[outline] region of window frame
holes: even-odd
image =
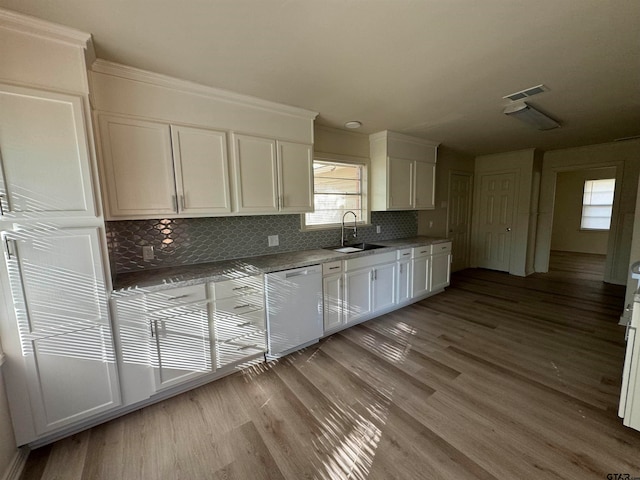
[[[361,188],[362,220],[357,222],[357,226],[367,227],[371,225],[370,218],[371,212],[369,204],[369,181],[368,181],[370,166],[370,162],[368,158],[351,156],[336,154],[330,154],[315,152],[313,158],[313,162],[317,161],[362,166]],[[338,223],[314,225],[306,225],[306,212],[301,215],[301,231],[310,231],[331,230],[340,229],[342,225]],[[314,207],[315,205],[315,179],[314,177],[313,189]],[[348,224],[352,225],[352,221]]]
[[[584,180],[583,187],[583,192],[581,206],[580,228],[578,229],[582,232],[607,232],[611,231],[611,225],[613,221],[613,211],[615,200],[616,188],[617,180],[615,176],[611,178],[588,178]],[[585,191],[588,182],[597,182],[600,181],[613,181],[613,189],[611,197],[611,204],[601,204],[585,203],[584,199]],[[611,207],[611,213],[609,217],[609,224],[608,228],[591,228],[583,227],[583,223],[585,207],[589,207],[594,206]],[[590,216],[586,217],[590,219]],[[604,218],[603,216],[598,218]]]

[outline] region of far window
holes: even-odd
[[[364,180],[365,172],[365,165],[359,164],[315,160],[313,165],[314,173],[314,212],[305,214],[304,223],[306,228],[319,228],[325,226],[336,226],[341,224],[343,216],[347,211],[353,211],[356,215],[358,223],[367,223],[366,198],[364,193],[366,189]]]
[[[610,228],[615,186],[615,179],[601,179],[597,180],[585,180],[582,212],[581,229],[588,230],[609,230]]]

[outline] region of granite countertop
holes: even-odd
[[[386,247],[373,250],[347,254],[325,249],[318,249],[258,256],[231,260],[137,271],[117,275],[114,281],[112,296],[122,296],[160,290],[170,287],[185,286],[225,280],[264,273],[296,268],[349,258],[353,258],[405,248],[451,241],[443,238],[420,236],[408,238],[371,242]]]

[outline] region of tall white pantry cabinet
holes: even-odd
[[[93,56],[89,35],[37,20],[0,10],[0,57],[4,59],[0,75],[0,229],[2,240],[3,260],[0,264],[0,279],[3,307],[0,322],[0,336],[6,360],[2,367],[18,445],[33,442],[112,409],[121,403],[107,299],[108,281],[103,217],[100,210],[96,178],[96,166],[90,122],[86,58]]]

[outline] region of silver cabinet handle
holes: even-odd
[[[3,202],[5,198],[5,194],[0,194],[0,216],[4,216],[5,215],[4,210]]]
[[[234,307],[234,309],[241,309],[251,307],[251,304],[242,304],[244,305],[239,305]]]
[[[180,200],[181,210],[184,211],[185,209],[185,195],[180,195]]]
[[[399,267],[399,271],[401,275],[403,272],[403,264],[400,264]]]
[[[251,286],[241,286],[239,287],[235,287],[232,289],[233,291],[244,290],[252,288]]]
[[[186,294],[182,294],[184,295],[181,295],[173,297],[168,297],[167,300],[169,301],[173,301],[181,299],[186,298],[190,295]]]
[[[341,267],[339,266],[332,266],[334,267],[329,267],[329,270],[333,270],[338,269]]]
[[[157,322],[158,321],[150,321],[150,328],[151,338],[154,338],[155,334],[154,329],[154,327]]]
[[[11,261],[12,257],[16,256],[15,251],[15,240],[11,239],[6,236],[4,236],[4,240],[6,249],[7,259]],[[12,247],[13,244],[13,249]]]
[[[171,196],[174,209],[176,213],[179,213],[178,204],[178,199],[176,195],[173,195]]]
[[[251,345],[246,345],[238,348],[237,350],[241,351],[242,350],[258,348],[258,346],[257,344],[253,344]]]

